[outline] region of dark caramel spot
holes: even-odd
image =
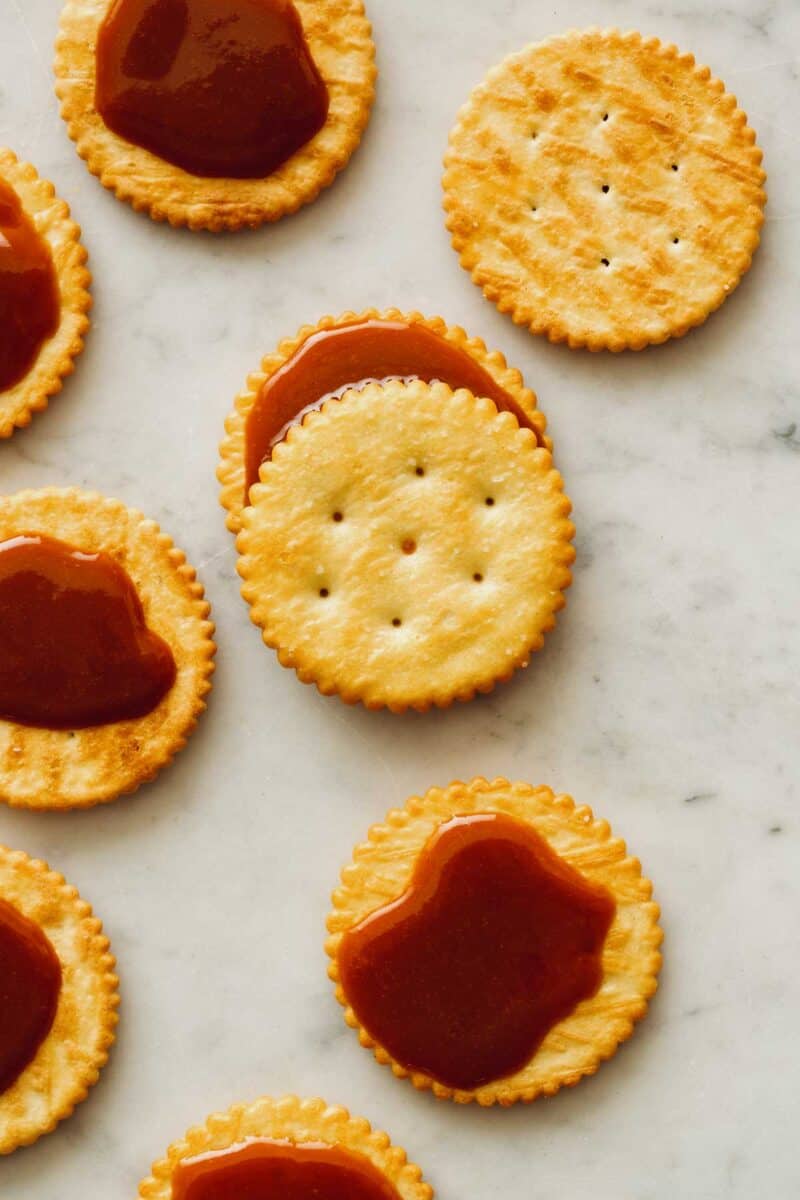
[[[408,1071],[421,1071],[451,1088],[472,1089],[515,1072],[529,1061],[549,1031],[599,988],[603,978],[602,951],[616,909],[612,896],[564,861],[529,824],[496,812],[453,817],[436,830],[418,857],[409,889],[344,933],[336,958],[346,999],[369,1036]]]
[[[305,39],[301,19],[291,0],[117,0],[109,8],[97,38],[95,104],[106,125],[122,137],[195,175],[261,179],[275,171],[318,132],[327,119],[329,95]]]
[[[111,556],[101,552],[86,552],[43,534],[23,534],[0,543],[0,719],[51,729],[77,729],[140,717],[154,710],[172,686],[177,672],[169,645],[146,625],[141,600],[128,574]]]
[[[521,426],[539,434],[519,405],[470,354],[421,324],[372,319],[312,333],[285,364],[264,382],[247,417],[245,436],[245,504],[251,487],[258,479],[259,466],[285,436],[289,427],[327,399],[372,380],[420,378],[426,382],[443,381],[454,391],[465,387],[478,396],[486,396],[502,411],[511,411]],[[421,465],[414,469],[418,476],[426,473]]]

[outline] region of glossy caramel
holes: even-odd
[[[363,1028],[407,1070],[423,1072],[448,1087],[472,1090],[516,1072],[530,1060],[549,1030],[599,989],[602,978],[602,948],[615,913],[615,901],[605,889],[592,883],[559,857],[528,823],[496,812],[454,817],[439,827],[419,855],[409,888],[402,896],[372,913],[344,935],[336,958],[346,998]]]
[[[300,18],[291,0],[115,0],[97,33],[95,104],[106,125],[119,135],[195,175],[208,177],[261,178],[273,172],[316,134],[327,119],[329,96],[306,42]]]
[[[33,1059],[52,1026],[56,1015],[61,985],[61,966],[55,951],[42,929],[11,904],[0,897],[0,1095],[9,1088]]]
[[[128,574],[112,557],[102,552],[86,552],[43,534],[25,534],[0,542],[0,719],[51,729],[75,729],[139,717],[153,710],[173,685],[176,669],[170,646],[146,627],[141,601]]]
[[[372,319],[317,332],[309,336],[286,363],[264,382],[247,418],[245,438],[245,504],[262,462],[270,457],[273,447],[283,439],[289,426],[329,399],[368,382],[399,378],[446,382],[452,390],[464,388],[492,400],[499,409],[512,412],[521,426],[536,431],[521,407],[470,354],[421,324]]]
[[[277,1141],[254,1139],[222,1151],[183,1160],[174,1171],[172,1182],[172,1200],[314,1200],[400,1200],[397,1191],[384,1175],[364,1156],[340,1147],[321,1143]]]
[[[58,285],[49,246],[26,213],[17,194],[9,184],[0,178],[0,392],[9,389],[21,380],[31,368],[45,340],[54,334],[59,325],[60,305]]]

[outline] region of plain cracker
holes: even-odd
[[[225,420],[225,436],[220,445],[220,461],[216,475],[221,485],[220,503],[227,511],[227,527],[236,534],[241,530],[245,476],[245,440],[247,419],[265,381],[284,365],[310,337],[317,333],[371,320],[398,321],[422,325],[456,347],[465,351],[510,394],[537,430],[540,441],[552,451],[552,441],[545,435],[546,419],[538,409],[536,395],[525,385],[520,371],[508,366],[504,357],[499,351],[489,351],[481,339],[468,336],[461,327],[448,325],[440,316],[426,317],[417,312],[405,313],[397,309],[379,310],[372,308],[360,313],[349,311],[336,317],[324,316],[314,325],[304,325],[293,338],[282,339],[274,352],[265,356],[258,371],[248,376],[245,389],[236,397],[234,408]]]
[[[280,662],[327,694],[337,692],[346,702],[393,709],[444,707],[488,690],[526,664],[553,625],[571,577],[573,527],[567,516],[571,507],[549,453],[514,417],[468,391],[417,382],[371,385],[332,401],[292,428],[261,469],[261,482],[253,486],[238,542],[242,593],[267,644],[278,650]]]
[[[202,587],[183,555],[153,521],[113,499],[75,489],[49,488],[0,497],[0,542],[22,532],[47,534],[88,551],[106,551],[129,573],[142,602],[147,626],[169,643],[177,668],[176,681],[161,702],[149,713],[140,718],[70,731],[42,729],[0,719],[0,798],[13,806],[55,809],[91,806],[131,791],[153,777],[183,747],[205,705],[205,696],[210,689],[215,647]]]
[[[56,90],[68,131],[91,172],[120,199],[131,203],[137,211],[146,211],[153,220],[215,232],[256,226],[279,219],[315,199],[320,191],[331,184],[359,144],[374,98],[374,47],[362,0],[294,0],[313,59],[328,89],[330,104],[326,122],[316,135],[268,177],[257,179],[204,178],[194,175],[117,135],[105,123],[94,105],[96,70],[95,49],[98,32],[113,0],[66,0],[61,14],[55,61]]]
[[[390,1065],[397,1078],[409,1077],[417,1089],[432,1089],[438,1098],[505,1106],[551,1094],[595,1072],[632,1033],[634,1023],[644,1016],[649,998],[655,993],[661,961],[658,947],[662,939],[658,905],[651,900],[652,884],[642,877],[639,861],[627,855],[624,841],[612,836],[608,823],[594,818],[588,806],[576,807],[570,797],[522,783],[476,778],[467,784],[455,782],[445,789],[432,788],[422,797],[411,797],[403,809],[389,811],[384,823],[369,830],[368,841],[355,847],[353,862],[342,871],[342,884],[333,894],[333,910],[328,919],[329,938],[325,946],[332,961],[328,969],[349,1026],[359,1030],[361,1044],[372,1049],[378,1062]],[[602,951],[603,980],[598,992],[551,1029],[529,1062],[516,1073],[473,1090],[451,1089],[421,1072],[408,1072],[361,1028],[339,980],[337,950],[345,932],[406,891],[420,852],[438,827],[453,816],[496,811],[529,823],[563,859],[591,881],[607,888],[615,896],[616,912]]]
[[[454,248],[484,294],[519,324],[576,348],[636,349],[687,333],[721,304],[747,270],[758,243],[765,199],[760,151],[734,96],[690,55],[639,34],[593,29],[571,32],[531,46],[495,67],[461,110],[445,156],[444,203]]]
[[[41,927],[57,954],[62,968],[61,988],[54,1023],[29,1065],[0,1096],[0,1156],[34,1141],[71,1114],[97,1080],[114,1039],[119,999],[113,958],[100,921],[93,916],[91,907],[62,876],[50,871],[46,863],[0,845],[0,896]]]
[[[60,311],[59,325],[53,335],[44,341],[34,362],[24,377],[11,387],[0,392],[0,438],[10,437],[16,429],[29,425],[34,413],[46,409],[50,397],[60,391],[64,377],[74,371],[74,360],[83,348],[83,338],[90,325],[88,314],[92,301],[88,289],[92,278],[86,266],[87,253],[81,241],[81,228],[71,220],[68,204],[56,195],[53,185],[40,177],[32,165],[20,162],[10,149],[0,147],[0,177],[12,187],[22,203],[22,207],[50,248],[59,289]]]

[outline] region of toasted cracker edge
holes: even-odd
[[[664,936],[659,925],[660,907],[651,900],[652,884],[642,876],[639,860],[627,856],[625,842],[613,836],[607,821],[596,819],[588,806],[577,807],[570,796],[554,794],[549,787],[477,777],[466,783],[457,780],[444,789],[433,787],[422,796],[412,796],[401,809],[390,810],[383,823],[370,828],[366,841],[355,846],[351,863],[342,869],[340,886],[332,893],[333,908],[328,917],[325,949],[331,961],[327,970],[347,1024],[358,1032],[361,1045],[371,1050],[378,1063],[389,1065],[397,1078],[409,1078],[416,1089],[432,1091],[440,1099],[508,1107],[520,1101],[527,1103],[595,1073],[601,1063],[612,1056],[647,1012],[648,1002],[656,990],[662,958],[658,948]],[[591,1059],[573,1068],[566,1062],[552,1077],[537,1078],[533,1068],[551,1040],[568,1037],[571,1024],[603,1008],[603,984],[595,996],[581,1003],[568,1018],[554,1026],[527,1065],[514,1074],[471,1090],[450,1088],[422,1072],[410,1072],[400,1064],[363,1029],[348,1002],[338,973],[337,950],[345,930],[404,891],[417,857],[433,832],[449,817],[465,813],[498,811],[529,822],[563,858],[593,882],[601,882],[611,891],[619,907],[622,883],[638,894],[635,903],[641,911],[645,928],[638,942],[637,995],[624,1005],[613,1004],[612,1033],[593,1042]],[[366,884],[380,879],[381,860],[397,866],[400,853],[403,857],[405,882],[400,889],[380,887],[382,899],[363,903]],[[542,816],[574,835],[593,851],[590,863],[581,862],[579,854],[560,849],[542,827]],[[618,913],[607,937],[603,953],[605,970],[619,923]],[[598,865],[606,861],[618,877],[617,889],[607,876],[598,879]],[[405,844],[391,848],[399,832],[406,838],[413,827],[413,855]]]
[[[85,941],[85,962],[89,964],[99,990],[97,1038],[88,1058],[78,1063],[71,1091],[54,1104],[49,1096],[50,1109],[45,1120],[22,1116],[15,1119],[4,1115],[3,1110],[20,1100],[31,1085],[31,1075],[41,1054],[50,1044],[63,1038],[63,1031],[57,1028],[59,1017],[58,1010],[52,1027],[33,1059],[16,1080],[0,1097],[0,1155],[6,1155],[52,1131],[59,1122],[70,1116],[76,1106],[86,1098],[91,1087],[97,1082],[100,1071],[107,1061],[115,1036],[119,1005],[118,978],[114,972],[116,963],[107,937],[103,934],[101,921],[93,915],[91,905],[80,897],[79,892],[44,862],[0,845],[0,869],[10,866],[27,885],[46,895],[48,901],[59,906],[82,931]],[[59,999],[59,1009],[63,1010],[62,997],[69,986],[73,989],[67,1002],[81,1004],[82,997],[75,993],[62,961],[62,995]],[[11,901],[24,914],[25,902]]]
[[[91,275],[86,266],[88,254],[81,240],[81,228],[71,219],[69,205],[57,195],[54,185],[40,176],[31,164],[19,161],[12,150],[0,146],[0,176],[7,181],[20,198],[23,208],[51,249],[54,269],[59,285],[60,319],[55,333],[42,344],[37,357],[27,374],[11,388],[0,392],[0,439],[10,438],[15,430],[29,425],[34,414],[47,408],[50,398],[61,390],[64,378],[74,371],[76,357],[83,351],[84,337],[90,325],[88,314],[92,304],[90,291]]]

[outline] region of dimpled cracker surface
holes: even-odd
[[[344,932],[375,911],[401,896],[409,884],[420,852],[438,827],[456,815],[497,812],[529,823],[568,864],[612,893],[617,908],[603,948],[603,980],[597,994],[581,1002],[568,1017],[553,1027],[528,1063],[512,1075],[469,1091],[449,1088],[422,1073],[410,1072],[414,1087],[433,1090],[440,1099],[506,1105],[552,1094],[592,1073],[631,1035],[634,1023],[646,1014],[648,1000],[655,993],[661,961],[659,907],[651,898],[653,885],[642,876],[640,862],[627,854],[624,840],[613,836],[607,821],[596,819],[588,806],[576,807],[570,796],[556,795],[547,787],[478,778],[467,783],[455,782],[445,789],[432,788],[422,797],[411,797],[404,808],[390,811],[383,823],[370,829],[367,841],[355,847],[353,862],[342,870],[341,886],[333,892],[333,910],[328,919],[329,938],[326,947],[332,962],[328,970],[349,1026],[359,1030],[362,1045],[372,1049],[378,1062],[391,1065],[398,1078],[409,1074],[362,1030],[339,981],[336,953]]]
[[[686,333],[719,306],[746,272],[758,243],[765,201],[761,153],[734,96],[690,55],[639,34],[594,29],[555,37],[514,54],[492,70],[460,112],[445,159],[444,189],[447,224],[462,265],[491,300],[518,323],[572,347],[636,349]]]
[[[184,745],[204,707],[213,668],[213,626],[207,619],[210,609],[194,570],[157,524],[113,499],[75,489],[49,488],[0,497],[0,542],[23,532],[47,534],[84,550],[108,552],[128,573],[142,602],[146,624],[169,644],[177,667],[176,681],[160,703],[149,713],[140,718],[69,731],[38,728],[0,719],[0,799],[13,806],[54,809],[92,806],[131,791],[153,777]]]
[[[338,1146],[364,1156],[387,1177],[396,1189],[401,1200],[431,1200],[434,1191],[422,1180],[420,1167],[407,1161],[405,1150],[392,1144],[386,1133],[372,1129],[368,1121],[360,1117],[351,1117],[346,1109],[328,1104],[320,1098],[301,1099],[291,1095],[278,1098],[264,1096],[251,1103],[234,1105],[225,1112],[212,1114],[203,1125],[190,1128],[184,1138],[169,1147],[165,1158],[153,1163],[151,1175],[140,1183],[139,1194],[142,1200],[171,1200],[173,1171],[181,1160],[220,1151],[254,1138]]]
[[[49,870],[46,863],[0,845],[0,897],[40,926],[52,945],[61,964],[62,982],[54,1023],[35,1056],[11,1086],[0,1094],[0,1154],[6,1154],[50,1131],[84,1099],[106,1061],[114,1037],[119,999],[113,959],[100,921],[93,916],[91,907],[61,876]]]
[[[55,60],[56,90],[68,131],[91,172],[118,197],[159,221],[169,221],[171,225],[215,231],[255,226],[276,220],[315,199],[320,191],[331,184],[359,144],[374,98],[375,64],[371,30],[361,0],[294,0],[311,53],[328,90],[330,103],[326,123],[313,138],[270,175],[261,179],[200,178],[115,135],[106,125],[94,106],[96,38],[113,0],[66,0],[61,13]]]
[[[344,700],[398,711],[465,700],[507,678],[537,650],[563,604],[572,561],[570,505],[548,451],[508,413],[499,414],[491,401],[435,383],[372,385],[327,404],[293,428],[261,469],[261,483],[253,486],[238,542],[243,594],[267,644],[278,650],[280,661],[326,693],[338,692]]]
[[[81,228],[71,220],[68,204],[56,195],[53,185],[40,177],[33,166],[19,161],[12,150],[0,147],[0,177],[13,188],[37,231],[49,246],[58,283],[60,304],[60,320],[55,333],[44,342],[35,361],[26,375],[12,387],[0,392],[0,438],[10,437],[15,429],[28,425],[34,413],[46,408],[50,397],[60,391],[64,377],[73,371],[75,358],[83,349],[83,337],[89,327],[88,312],[91,306],[91,296],[88,290],[91,277],[86,265],[87,253],[81,241]]]
[[[481,338],[471,337],[459,326],[450,326],[439,316],[427,317],[418,312],[405,313],[397,309],[378,310],[373,308],[359,313],[351,311],[336,317],[324,316],[314,325],[304,325],[294,337],[283,339],[273,353],[264,356],[259,371],[250,375],[245,389],[237,396],[234,407],[225,422],[225,436],[220,446],[220,461],[216,474],[221,485],[220,502],[228,512],[227,525],[232,532],[238,533],[241,527],[245,479],[245,448],[247,419],[263,384],[289,360],[311,336],[317,333],[371,320],[400,321],[423,326],[449,343],[470,354],[514,399],[538,431],[540,441],[552,450],[552,443],[545,433],[546,419],[538,409],[536,396],[525,384],[520,371],[508,366],[502,353],[495,350],[489,351]]]

